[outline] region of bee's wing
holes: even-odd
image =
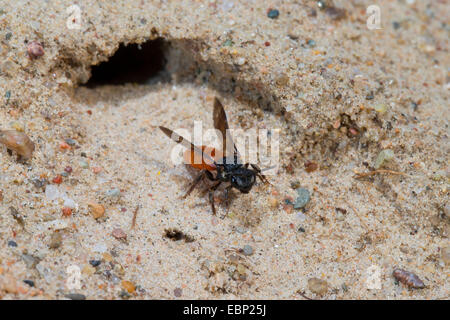
[[[214,159],[206,153],[204,153],[202,149],[196,146],[184,138],[173,131],[165,127],[161,126],[158,127],[166,134],[166,135],[177,143],[179,143],[189,149],[193,152],[197,153],[198,155],[202,155],[204,159],[211,161],[211,163],[215,163]]]
[[[214,108],[213,115],[214,127],[221,132],[223,141],[223,153],[226,158],[232,151],[228,149],[233,149],[233,158],[238,160],[240,163],[240,156],[238,151],[233,141],[230,133],[228,129],[229,129],[228,123],[225,111],[221,102],[215,96],[214,103]],[[227,143],[231,146],[227,149]]]

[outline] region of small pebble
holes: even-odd
[[[72,168],[71,166],[66,166],[64,169],[65,172],[70,173],[71,173],[73,169]]]
[[[349,132],[354,136],[358,135],[358,130],[354,128],[349,128]]]
[[[381,114],[387,113],[386,112],[388,108],[386,104],[378,104],[374,106],[374,110]]]
[[[232,44],[234,44],[232,40],[229,39],[227,40],[223,43],[223,46],[229,46],[230,47],[234,45]]]
[[[62,209],[62,213],[64,217],[68,217],[72,215],[72,209],[68,207],[63,207]]]
[[[105,211],[105,208],[100,204],[92,202],[88,203],[88,205],[91,215],[96,219],[100,218],[104,215]]]
[[[243,250],[244,255],[249,256],[253,254],[253,248],[249,245],[244,245]]]
[[[307,45],[310,47],[315,47],[316,46],[316,42],[314,40],[310,39],[307,41]]]
[[[107,252],[105,252],[104,254],[103,252],[102,259],[106,262],[112,262],[113,260],[113,259],[112,255]]]
[[[268,12],[267,16],[272,19],[274,19],[278,18],[279,14],[279,10],[275,9],[270,9]]]
[[[293,210],[293,205],[291,201],[289,200],[291,199],[285,199],[283,203],[282,204],[283,210],[285,210],[287,214],[292,214]]]
[[[332,6],[325,8],[325,11],[330,18],[334,20],[339,20],[344,19],[347,15],[346,10],[341,8],[337,8]]]
[[[98,243],[93,247],[93,251],[99,253],[105,253],[107,249],[107,246],[103,243]]]
[[[111,197],[117,197],[121,195],[119,194],[121,194],[119,189],[117,188],[116,188],[106,191],[106,196]]]
[[[237,270],[239,274],[240,275],[241,275],[245,276],[246,274],[246,270],[247,270],[245,266],[242,264],[238,264],[237,266]]]
[[[70,294],[66,294],[65,297],[72,300],[85,300],[86,298],[86,296],[82,294],[76,293],[68,293]]]
[[[375,161],[374,168],[377,169],[378,169],[383,166],[384,162],[387,161],[388,161],[394,158],[394,153],[393,151],[389,149],[385,149],[379,153]]]
[[[89,260],[89,263],[94,267],[96,267],[100,265],[101,264],[101,260]]]
[[[31,181],[36,188],[40,188],[44,187],[47,181],[44,179],[35,178],[31,180]]]
[[[174,296],[177,297],[181,297],[182,295],[182,289],[180,288],[175,288],[174,291]]]
[[[60,194],[58,187],[54,185],[47,185],[45,191],[45,195],[47,199],[51,201],[56,199],[59,198]]]
[[[328,285],[326,281],[318,278],[312,278],[308,280],[308,287],[310,291],[316,294],[321,295],[325,294],[328,290]]]
[[[40,259],[30,254],[22,254],[21,257],[22,258],[24,262],[27,267],[27,268],[32,269],[36,267],[36,266],[40,261]]]
[[[64,141],[62,141],[59,146],[61,150],[66,150],[71,149],[71,146]]]
[[[243,234],[247,232],[247,229],[241,226],[237,226],[239,227],[236,227],[236,231],[241,234]]]
[[[31,58],[34,59],[44,55],[44,50],[41,44],[37,41],[32,41],[28,44],[27,49],[28,53]]]
[[[122,282],[122,286],[127,292],[131,294],[131,293],[135,292],[135,286],[132,282],[124,280]]]
[[[279,204],[277,199],[274,197],[270,197],[268,201],[271,208],[275,209],[278,208],[278,204]]]
[[[121,240],[125,240],[127,239],[127,235],[121,228],[117,228],[112,231],[112,235],[117,239]]]
[[[309,173],[316,171],[318,168],[318,164],[314,162],[308,161],[305,164],[305,171]]]
[[[55,178],[53,178],[52,182],[56,184],[61,184],[62,182],[62,176],[58,174]]]
[[[93,167],[92,170],[93,173],[96,174],[100,173],[102,170],[102,168],[100,167]]]
[[[79,163],[81,168],[85,169],[89,168],[89,165],[87,161],[83,160],[82,159]]]
[[[244,65],[246,63],[246,59],[242,57],[241,57],[237,60],[237,64],[240,65]]]
[[[310,200],[310,193],[307,189],[303,188],[299,188],[295,191],[297,191],[298,196],[294,204],[294,209],[299,209],[305,207]]]
[[[9,242],[8,240],[8,246],[11,247],[17,247],[17,243],[14,241],[10,240]]]
[[[290,184],[290,185],[292,189],[296,189],[300,188],[301,185],[299,181],[297,179],[296,181],[292,181]]]
[[[74,139],[68,138],[64,140],[66,141],[65,142],[71,146],[73,146],[77,143],[76,142]]]
[[[60,247],[62,243],[62,236],[60,232],[54,232],[51,236],[50,242],[49,244],[49,248],[52,249],[56,249]]]
[[[14,151],[25,159],[30,159],[35,148],[34,144],[25,133],[14,130],[0,130],[0,143],[4,144],[7,148]]]
[[[33,281],[31,280],[24,280],[22,281],[31,287],[34,287],[35,285]]]
[[[327,6],[327,5],[326,1],[322,0],[318,0],[320,1],[317,1],[317,5],[321,10],[326,8]]]
[[[77,208],[77,205],[75,201],[70,198],[69,199],[66,195],[66,197],[63,197],[64,201],[64,207],[72,209],[72,210]]]
[[[87,264],[83,267],[82,272],[82,273],[88,275],[88,276],[94,274],[96,270],[94,267],[88,264]]]
[[[419,278],[417,275],[411,272],[401,269],[396,268],[393,272],[393,275],[396,280],[411,288],[413,288],[420,289],[425,287],[424,283]]]

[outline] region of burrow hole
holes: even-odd
[[[128,83],[147,84],[151,83],[155,79],[160,78],[165,68],[167,61],[165,57],[165,50],[167,46],[167,42],[163,38],[158,38],[141,44],[129,44],[127,45],[121,44],[115,54],[106,61],[92,67],[91,76],[85,86],[90,87],[95,87],[105,85],[120,85]]]

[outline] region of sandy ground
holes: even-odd
[[[77,1],[80,11],[80,29],[67,29],[68,9],[74,1],[0,1],[0,128],[24,131],[36,145],[32,158],[24,162],[1,146],[0,191],[0,298],[5,299],[221,299],[392,299],[449,299],[449,213],[448,120],[449,75],[448,34],[449,6],[447,1],[380,1],[381,30],[368,30],[366,9],[374,1],[327,1],[324,9],[315,1],[113,1]],[[215,95],[223,101],[232,128],[280,129],[280,168],[278,174],[269,176],[272,185],[257,184],[248,195],[233,191],[228,216],[221,191],[215,200],[219,216],[213,216],[203,184],[186,199],[181,199],[196,173],[182,165],[171,164],[170,155],[174,144],[156,126],[191,129],[197,120],[212,128],[212,106]],[[90,79],[91,67],[109,59],[121,44],[140,43],[163,37],[166,68],[144,84],[82,86]],[[396,266],[414,273],[424,282],[426,288],[414,289],[391,276]],[[377,155],[388,148],[395,156],[379,168],[387,171],[360,178],[356,174],[373,172]],[[295,202],[298,188],[308,189],[312,198],[303,209],[293,209],[290,201]],[[45,53],[31,60],[27,49],[31,41],[39,41]],[[180,240],[167,238],[167,231],[175,229],[186,236]],[[89,204],[106,209],[95,218]],[[270,9],[277,9],[280,15],[273,19],[267,16]]]

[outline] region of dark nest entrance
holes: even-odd
[[[164,69],[166,64],[166,60],[164,54],[164,50],[166,43],[161,37],[141,44],[130,44],[126,46],[121,44],[115,54],[107,61],[92,67],[92,74],[89,80],[86,84],[87,87],[94,87],[102,85],[119,85],[127,83],[136,83],[141,84],[150,83],[155,78],[159,76]]]

